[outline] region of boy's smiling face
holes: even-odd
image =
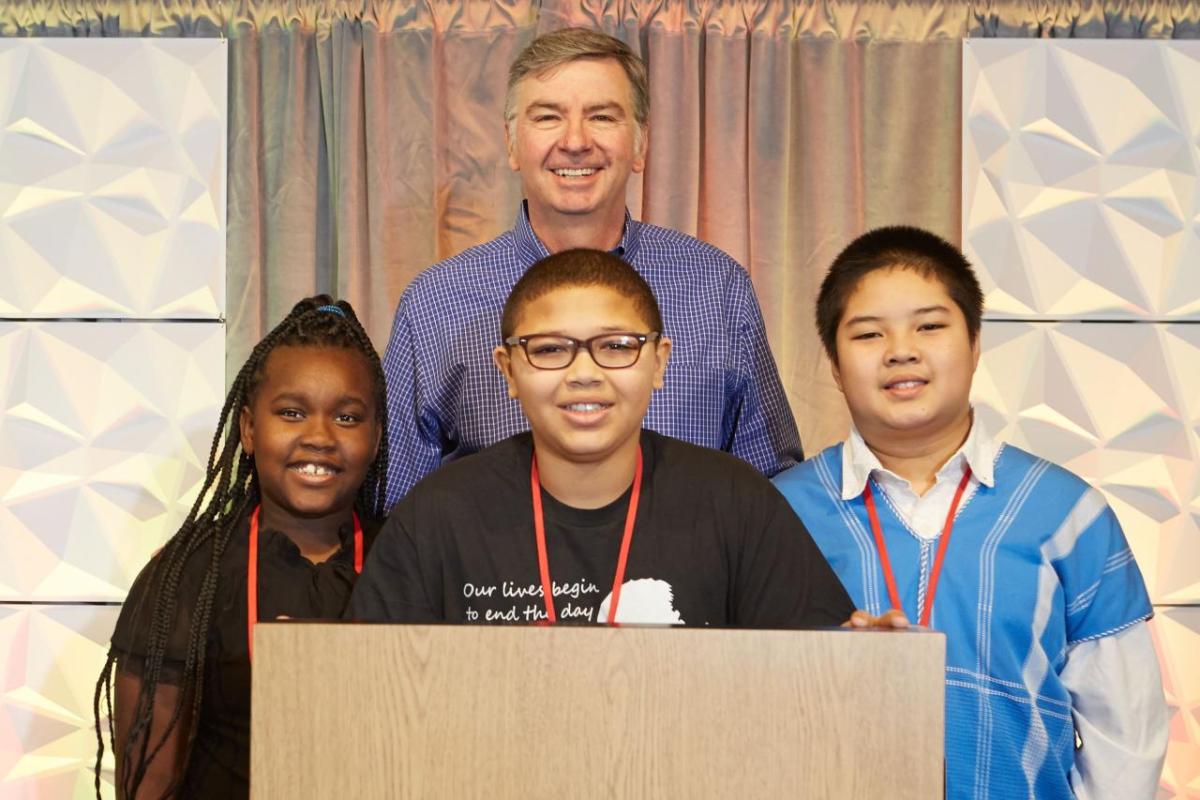
[[[587,349],[581,346],[570,366],[554,370],[533,368],[521,347],[497,347],[492,355],[504,375],[510,396],[518,399],[529,422],[537,452],[575,463],[597,463],[637,448],[640,430],[654,389],[661,388],[671,346],[669,339],[661,338],[643,345],[637,361],[630,368],[608,369],[597,366]],[[564,286],[528,302],[518,315],[513,333],[518,336],[549,334],[571,337],[582,341],[601,334],[618,332],[644,334],[652,330],[633,303],[612,288],[601,286]]]
[[[969,397],[972,379],[980,355],[978,339],[972,342],[964,315],[938,279],[907,268],[897,267],[875,270],[864,277],[849,298],[838,326],[836,342],[837,363],[833,365],[833,377],[846,400],[857,429],[872,447],[892,442],[941,437],[960,427],[969,429],[970,412]]]

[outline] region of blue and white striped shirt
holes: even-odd
[[[430,267],[411,282],[400,299],[383,363],[387,383],[389,456],[388,506],[394,505],[417,481],[447,460],[473,452],[528,428],[518,402],[508,397],[503,378],[492,362],[491,351],[499,342],[501,309],[512,287],[530,266],[550,253],[534,234],[523,204],[514,228],[495,239]],[[730,451],[770,476],[802,460],[799,436],[768,345],[762,315],[747,272],[724,252],[685,234],[632,220],[627,211],[623,236],[616,251],[646,279],[656,294],[673,347],[663,390],[654,393],[645,426],[662,433],[700,445]]]
[[[1080,646],[1130,630],[1153,614],[1148,594],[1119,522],[1099,491],[1064,469],[1010,445],[1001,445],[993,463],[993,486],[980,482],[959,508],[934,603],[931,627],[947,635],[945,727],[946,797],[951,800],[1067,799],[1075,797],[1076,723],[1082,719],[1067,676],[1069,662]],[[861,493],[842,492],[844,447],[836,444],[773,481],[800,517],[858,607],[879,616],[890,604],[879,556]],[[922,605],[938,541],[913,532],[886,492],[877,490],[879,519],[903,608],[911,615]],[[1123,764],[1147,774],[1153,786],[1162,755],[1147,743],[1158,734],[1142,739],[1148,759],[1126,759]],[[1084,732],[1082,753],[1122,753],[1100,737],[1101,726]],[[1136,661],[1148,671],[1126,674],[1159,692],[1153,656]],[[1089,704],[1090,719],[1106,718],[1104,727],[1122,729],[1112,721],[1121,705],[1114,699],[1107,715],[1098,713],[1094,699]],[[1132,732],[1155,729],[1154,722],[1165,717],[1147,704],[1149,719],[1123,726]]]

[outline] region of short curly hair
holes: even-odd
[[[501,342],[514,335],[520,315],[528,304],[560,288],[584,286],[597,286],[611,289],[626,298],[650,327],[652,332],[663,333],[663,320],[659,306],[652,289],[633,267],[613,254],[601,251],[579,248],[559,252],[542,259],[530,267],[513,287],[504,305],[501,322]]]

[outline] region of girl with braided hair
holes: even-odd
[[[383,513],[386,448],[384,381],[379,357],[349,304],[321,295],[301,301],[256,347],[239,372],[226,399],[210,453],[203,489],[181,527],[139,574],[121,612],[94,699],[98,741],[96,788],[99,797],[104,746],[103,716],[110,718],[108,733],[116,759],[115,780],[119,798],[235,798],[248,796],[252,625],[261,618],[340,618]]]

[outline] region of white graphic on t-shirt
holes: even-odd
[[[667,581],[646,578],[628,581],[622,584],[620,598],[615,622],[631,624],[662,624],[683,625],[685,622],[678,611],[673,607],[673,588]],[[607,621],[611,597],[611,593],[602,601],[597,614],[597,621],[603,623]]]

